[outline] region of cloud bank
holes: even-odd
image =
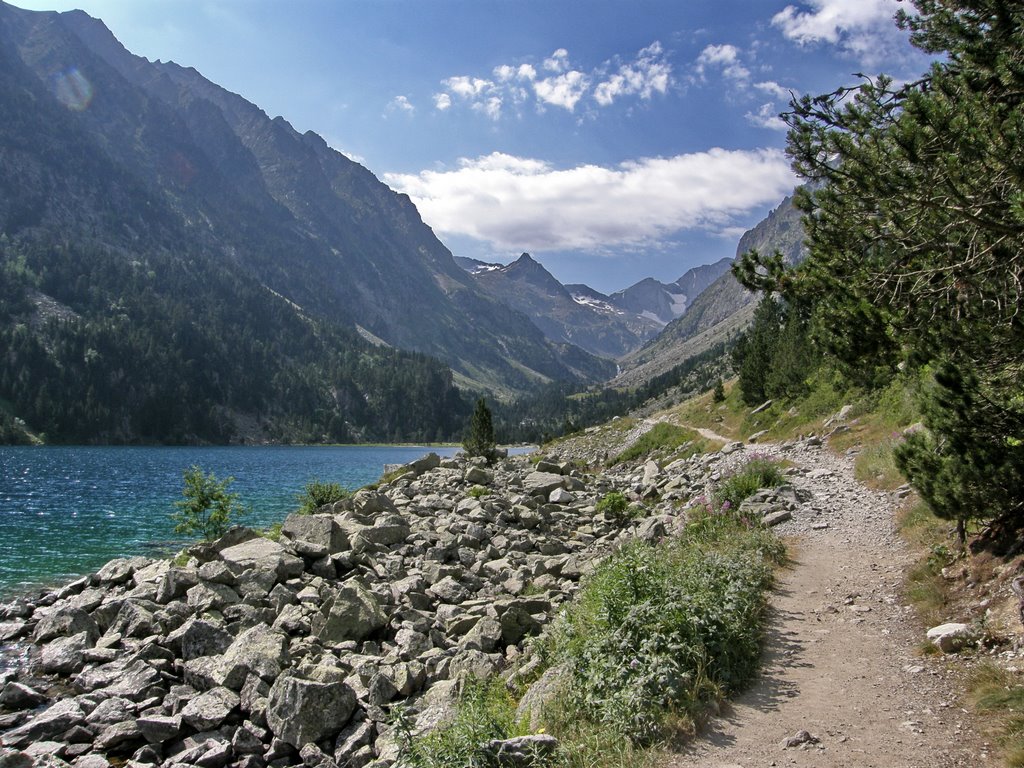
[[[740,217],[757,208],[775,203],[794,188],[796,180],[782,151],[773,149],[731,150],[717,149],[665,158],[645,158],[610,167],[586,165],[560,170],[541,160],[498,153],[460,161],[458,169],[407,174],[385,174],[386,183],[413,198],[425,221],[440,233],[464,235],[491,243],[496,249],[538,252],[558,250],[600,250],[616,247],[650,245],[681,230],[698,229],[718,234],[734,230]]]

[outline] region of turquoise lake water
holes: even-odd
[[[40,586],[55,585],[95,570],[114,557],[141,554],[155,556],[173,552],[186,543],[173,529],[174,502],[181,498],[183,472],[194,464],[222,479],[231,475],[236,479],[231,488],[253,512],[241,522],[258,528],[280,520],[296,508],[295,498],[312,478],[354,489],[378,480],[386,463],[406,463],[433,451],[443,456],[453,455],[458,449],[406,446],[270,447],[0,447],[0,600],[28,592]]]

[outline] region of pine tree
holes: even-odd
[[[998,519],[1003,529],[1024,528],[1024,484],[1019,480],[1024,461],[1024,333],[1019,309],[1024,303],[1024,61],[1024,17],[1015,4],[997,0],[914,0],[917,14],[900,11],[898,23],[911,32],[913,44],[940,58],[919,80],[898,85],[884,75],[825,95],[800,97],[786,117],[790,127],[788,151],[798,172],[810,182],[796,198],[804,212],[809,256],[796,270],[782,270],[777,260],[750,254],[736,271],[761,289],[780,291],[791,304],[811,308],[815,332],[853,382],[873,387],[892,374],[900,363],[935,371],[934,384],[923,389],[921,407],[928,432],[911,438],[899,454],[901,466],[938,515],[954,520]]]
[[[484,398],[478,398],[469,424],[468,433],[463,442],[463,447],[468,456],[483,456],[489,463],[494,459],[496,446],[491,412],[488,407]]]

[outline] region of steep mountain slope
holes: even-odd
[[[519,259],[505,266],[464,259],[459,262],[493,298],[529,316],[536,326],[552,341],[573,344],[593,354],[608,358],[617,358],[638,347],[657,330],[657,324],[614,306],[608,298],[584,286],[577,286],[575,292],[562,284],[531,256],[524,253]]]
[[[612,384],[620,386],[634,386],[645,382],[718,343],[728,340],[748,324],[752,316],[757,296],[743,288],[726,270],[693,301],[686,313],[666,326],[660,335],[639,350],[630,354],[620,362],[621,371]],[[798,263],[803,257],[803,229],[800,219],[801,213],[792,205],[792,197],[788,197],[763,220],[742,236],[737,247],[737,256],[752,250],[767,254],[779,250],[789,263]]]
[[[527,318],[482,293],[425,225],[407,197],[394,193],[364,168],[332,150],[314,133],[299,134],[281,118],[271,119],[255,106],[176,64],[153,62],[129,54],[101,23],[80,12],[35,14],[0,3],[0,230],[6,242],[4,275],[20,270],[44,303],[55,301],[84,323],[109,319],[107,307],[136,304],[132,291],[153,291],[167,313],[185,315],[237,300],[239,291],[253,298],[248,315],[239,306],[216,340],[208,332],[196,350],[182,350],[179,339],[168,342],[185,363],[209,352],[207,345],[243,346],[253,339],[277,350],[277,365],[285,367],[291,350],[276,341],[283,331],[261,321],[261,313],[284,313],[316,334],[325,353],[371,355],[354,331],[375,341],[436,356],[452,367],[460,381],[510,393],[550,379],[601,378],[610,366],[577,349],[549,343]],[[127,318],[133,328],[156,333],[143,324],[160,320],[136,312]],[[179,276],[173,295],[161,281],[166,272]],[[129,370],[129,382],[147,371]],[[270,376],[272,371],[257,370],[249,376]]]

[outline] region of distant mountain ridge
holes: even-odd
[[[670,322],[685,313],[687,305],[729,268],[731,260],[727,258],[689,270],[673,284],[665,284],[649,277],[621,291],[608,295],[582,284],[563,285],[537,261],[525,253],[507,266],[457,256],[456,262],[471,274],[495,298],[527,314],[550,340],[572,343],[595,354],[617,359],[637,349]]]
[[[726,270],[699,294],[682,316],[668,324],[660,334],[642,348],[631,353],[620,362],[620,371],[612,383],[619,386],[635,386],[667,371],[689,358],[733,336],[749,323],[758,296],[744,289],[735,279],[730,271]],[[737,247],[737,257],[751,250],[767,254],[780,251],[788,263],[797,264],[804,258],[804,233],[800,214],[789,195],[760,222],[742,236]]]
[[[147,61],[126,51],[103,24],[81,12],[37,13],[0,3],[0,220],[5,274],[19,275],[0,325],[12,329],[24,316],[26,291],[32,290],[81,319],[62,331],[80,340],[90,327],[111,321],[110,307],[126,306],[128,327],[155,337],[189,316],[208,316],[223,338],[214,338],[210,328],[194,328],[194,346],[185,346],[185,332],[166,340],[167,354],[180,360],[179,375],[186,376],[218,345],[234,350],[258,346],[270,355],[249,376],[273,376],[321,348],[320,353],[373,359],[373,347],[360,340],[357,330],[378,343],[435,356],[452,368],[459,383],[508,395],[550,380],[599,380],[614,370],[612,365],[568,344],[553,344],[524,316],[492,298],[458,267],[406,197],[393,192],[366,169],[333,150],[315,133],[298,134],[282,117],[271,119],[256,106],[176,64]],[[326,372],[310,373],[305,377],[312,401],[301,407],[325,420],[350,418],[355,402],[369,393],[342,397]],[[295,404],[245,402],[209,383],[209,407],[236,423],[298,408]],[[281,330],[266,322],[263,313],[295,328],[294,343],[306,351],[280,347]],[[135,427],[108,425],[110,434],[138,440]],[[0,399],[18,402],[0,369]],[[211,317],[233,301],[231,321]],[[78,364],[53,352],[49,361],[66,367]],[[153,372],[134,368],[125,376],[149,376]],[[351,380],[341,388],[368,386]],[[268,380],[261,397],[275,387]]]

